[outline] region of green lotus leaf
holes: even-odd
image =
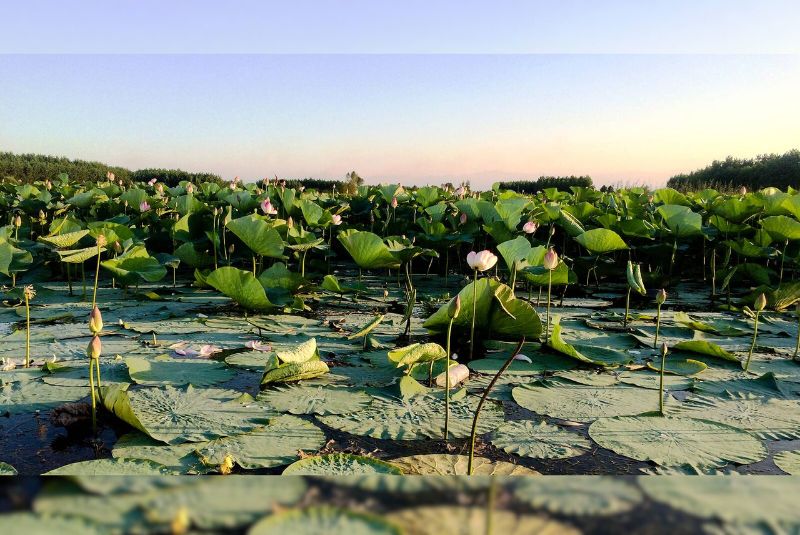
[[[452,505],[425,505],[404,509],[388,514],[386,518],[405,528],[407,535],[428,535],[448,533],[471,534],[483,534],[489,522],[486,508]],[[494,510],[491,515],[491,524],[495,533],[507,535],[546,534],[577,535],[581,532],[576,528],[543,515],[523,514],[502,510]]]
[[[351,286],[345,286],[341,285],[340,281],[333,275],[326,275],[323,279],[322,283],[320,284],[320,288],[324,290],[342,295],[359,291],[359,288]]]
[[[147,435],[138,431],[134,431],[121,436],[114,445],[111,453],[113,458],[131,460],[146,460],[166,467],[171,471],[183,474],[205,473],[212,470],[201,463],[196,451],[199,443],[195,442],[188,442],[181,444],[166,444],[151,438]]]
[[[18,474],[17,470],[9,464],[4,462],[0,462],[0,476],[13,476]]]
[[[266,416],[263,406],[253,402],[239,402],[240,395],[237,391],[210,388],[196,389],[191,385],[183,387],[142,388],[128,391],[127,386],[104,387],[102,399],[104,406],[125,422],[155,439],[170,444],[179,444],[185,442],[198,442],[249,431],[257,426]]]
[[[144,246],[134,246],[123,254],[113,259],[106,260],[101,262],[102,266],[113,274],[115,278],[129,284],[139,281],[154,282],[160,281],[166,275],[167,271],[165,267],[155,258],[149,255],[149,254]]]
[[[665,225],[673,234],[677,238],[684,238],[698,235],[702,233],[702,218],[701,214],[693,212],[689,207],[678,205],[673,205],[665,204],[657,208],[658,213],[663,217]]]
[[[575,240],[593,254],[601,254],[629,248],[618,234],[612,230],[601,228],[597,228],[585,232],[575,237]]]
[[[409,346],[398,348],[388,352],[388,357],[390,362],[395,363],[397,368],[404,366],[409,366],[421,362],[429,362],[447,357],[446,350],[438,344],[434,343],[416,343]]]
[[[41,242],[56,248],[63,249],[71,247],[79,242],[83,238],[91,232],[88,230],[82,230],[47,236],[40,236],[37,240]]]
[[[578,434],[567,431],[557,426],[548,424],[542,420],[539,424],[529,421],[510,421],[504,423],[492,434],[491,443],[504,451],[524,457],[551,459],[561,459],[581,455],[590,451],[590,442]]]
[[[66,515],[41,515],[30,512],[8,512],[0,516],[0,533],[24,533],[28,535],[51,535],[55,533],[62,535],[100,535],[107,532],[101,528],[86,521]]]
[[[206,277],[206,283],[221,292],[243,307],[250,310],[266,310],[275,306],[268,298],[262,285],[250,271],[246,271],[230,266],[225,266],[214,271]]]
[[[291,464],[283,471],[283,475],[324,476],[347,476],[377,474],[402,474],[401,470],[392,464],[374,458],[344,453],[333,453],[322,455],[307,457]]]
[[[109,458],[111,459],[96,459],[78,462],[62,466],[43,474],[49,476],[163,476],[176,475],[173,471],[162,465],[149,460]]]
[[[265,289],[271,289],[275,288],[285,290],[291,293],[296,292],[305,282],[304,278],[298,273],[291,272],[283,262],[278,262],[263,272],[257,279]]]
[[[263,391],[258,395],[257,400],[267,403],[270,408],[280,412],[286,412],[297,415],[306,414],[316,414],[320,415],[333,414],[342,414],[360,411],[371,403],[371,397],[364,392],[347,388],[331,386],[286,386]]]
[[[664,369],[664,373],[686,376],[695,375],[703,371],[708,367],[705,363],[692,359],[670,359],[668,356],[665,362]],[[648,362],[647,367],[655,371],[661,371],[660,362]]]
[[[793,451],[783,451],[775,454],[774,459],[775,464],[783,471],[791,475],[800,475],[800,450],[795,450]]]
[[[504,373],[509,375],[530,376],[540,374],[546,371],[554,371],[571,369],[576,367],[576,363],[570,359],[548,353],[542,353],[530,354],[526,354],[532,359],[533,363],[517,360],[513,361]],[[476,372],[484,374],[496,375],[506,362],[507,358],[502,358],[488,357],[490,358],[479,359],[471,361],[467,364],[469,368]]]
[[[561,333],[561,326],[557,317],[552,327],[552,332],[548,341],[547,346],[561,354],[582,362],[601,366],[612,367],[632,361],[632,357],[622,352],[610,348],[606,348],[585,344],[570,344],[563,340]]]
[[[703,340],[690,340],[678,342],[674,345],[672,349],[710,356],[733,362],[739,362],[738,358],[733,354],[720,347],[719,345]]]
[[[323,533],[346,533],[354,535],[402,535],[403,531],[398,527],[377,516],[325,506],[315,506],[311,508],[292,510],[269,516],[253,525],[248,531],[248,535],[263,535],[281,533],[297,535],[317,535]]]
[[[502,243],[497,246],[497,249],[504,261],[508,270],[512,271],[521,269],[527,266],[527,259],[530,254],[532,249],[530,243],[526,237],[522,236],[516,238]]]
[[[642,461],[651,461],[661,466],[670,467],[690,466],[700,469],[722,467],[729,463],[748,464],[760,461],[767,456],[767,451],[761,441],[748,433],[739,429],[712,421],[685,417],[679,418],[656,416],[630,416],[598,419],[589,427],[589,434],[598,444],[621,455]]]
[[[131,379],[139,385],[162,385],[166,384],[179,385],[186,385],[191,384],[196,387],[203,387],[221,383],[230,380],[235,376],[235,372],[227,367],[224,363],[211,360],[170,358],[166,355],[153,358],[135,357],[124,358]]]
[[[463,476],[468,475],[468,456],[464,455],[436,454],[423,454],[397,458],[390,462],[399,467],[405,474],[412,475],[439,476]],[[537,471],[505,461],[494,461],[481,457],[475,457],[473,461],[473,476],[523,476],[538,475]]]
[[[627,386],[595,387],[573,384],[548,382],[535,385],[523,385],[512,389],[513,400],[521,406],[538,414],[571,421],[589,422],[599,418],[606,418],[614,416],[633,415],[643,413],[657,409],[657,396],[645,396],[640,388]]]
[[[352,340],[364,337],[374,330],[384,320],[385,316],[384,314],[379,314],[371,321],[363,327],[356,332],[351,334],[347,338],[348,340]]]
[[[265,220],[260,216],[251,214],[240,218],[229,221],[225,226],[241,240],[255,255],[272,258],[283,258],[284,243],[279,233]]]
[[[800,239],[800,222],[793,218],[783,215],[778,215],[765,218],[761,220],[761,227],[768,232],[772,238],[782,241],[790,241]]]
[[[261,382],[262,387],[272,383],[287,382],[291,382],[315,378],[325,374],[329,372],[329,368],[325,362],[316,359],[316,361],[298,362],[288,362],[275,367],[269,368],[262,377]]]
[[[205,268],[213,265],[213,256],[199,252],[196,248],[194,243],[190,242],[182,244],[174,251],[175,255],[183,263],[192,268]]]
[[[637,507],[643,500],[642,492],[633,484],[624,479],[602,476],[572,475],[568,477],[546,478],[524,478],[515,486],[514,495],[516,500],[556,514],[582,516],[601,516],[625,513]]]
[[[359,267],[363,269],[396,268],[400,267],[400,262],[391,252],[388,247],[379,236],[373,233],[365,231],[358,231],[353,229],[338,233],[338,239]]]
[[[301,363],[317,359],[319,358],[316,338],[312,338],[300,344],[293,347],[276,351],[276,354],[282,363]]]

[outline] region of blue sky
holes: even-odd
[[[25,6],[42,10],[38,17],[26,17],[15,2],[3,7],[8,21],[0,40],[0,102],[0,150],[47,153],[98,160],[130,167],[178,167],[252,179],[267,176],[337,178],[354,169],[371,181],[420,183],[467,179],[484,187],[494,180],[556,174],[590,174],[599,183],[662,183],[672,174],[701,167],[715,158],[785,151],[800,145],[800,56],[740,52],[796,52],[797,3],[779,1],[613,2],[498,2],[492,10],[477,2],[402,3],[406,10],[374,2],[302,2],[278,8],[276,3],[231,2],[234,8],[215,13],[210,2],[50,2],[35,0]],[[244,50],[298,54],[224,54]]]

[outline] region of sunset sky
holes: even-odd
[[[263,33],[271,48],[256,40],[237,42],[229,25],[205,42],[164,39],[123,41],[130,26],[123,24],[103,42],[105,27],[78,40],[81,29],[59,25],[57,8],[38,30],[46,39],[28,44],[14,40],[18,27],[0,37],[0,52],[23,53],[0,55],[0,150],[43,153],[96,160],[132,168],[174,167],[253,179],[265,176],[339,178],[352,169],[372,182],[435,183],[468,179],[480,187],[502,179],[527,179],[545,175],[590,174],[597,184],[638,183],[661,185],[674,173],[693,170],[728,155],[748,156],[800,147],[800,58],[789,42],[778,39],[768,47],[753,37],[771,27],[764,21],[738,41],[723,31],[715,41],[688,24],[680,25],[681,10],[668,11],[679,29],[671,42],[640,29],[640,47],[632,40],[597,31],[587,37],[589,3],[566,1],[572,9],[575,39],[558,46],[526,38],[470,41],[465,26],[439,49],[423,30],[401,47],[390,31],[370,49],[361,33],[339,26],[335,34],[311,23],[294,35],[281,24],[269,26],[287,35],[283,42],[268,30]],[[789,2],[765,2],[789,11],[770,14],[777,30],[798,12]],[[741,3],[698,2],[694,15],[708,15],[710,8]],[[446,35],[454,31],[441,25],[446,14],[435,9],[429,14]],[[557,15],[543,10],[538,18],[531,14],[531,26],[545,28],[540,19]],[[589,54],[593,34],[604,54]],[[247,50],[284,54],[211,54]],[[456,20],[477,5],[468,1]],[[67,54],[63,52],[112,52],[121,54]],[[666,9],[664,2],[654,2],[655,9]],[[169,12],[157,20],[169,23]],[[723,16],[728,24],[742,22]]]

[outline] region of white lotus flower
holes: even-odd
[[[257,351],[267,352],[272,351],[272,346],[269,344],[263,343],[260,341],[249,341],[245,343],[245,347]]]
[[[532,234],[537,230],[538,226],[539,225],[535,222],[533,221],[529,221],[525,223],[523,227],[523,231],[528,234]]]
[[[498,257],[489,251],[487,249],[479,252],[472,251],[467,256],[467,264],[474,270],[483,272],[492,268],[497,263]]]
[[[469,377],[469,368],[463,364],[457,364],[457,365],[450,367],[448,371],[450,376],[450,387],[452,388]],[[442,387],[446,387],[446,377],[444,371],[435,378],[435,385]]]

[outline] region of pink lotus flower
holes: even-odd
[[[200,350],[189,347],[187,343],[183,342],[177,344],[173,344],[170,348],[174,349],[175,354],[187,357],[208,358],[217,353],[222,352],[221,348],[208,344],[202,346],[198,349]]]
[[[187,194],[191,194],[193,193],[195,189],[192,183],[188,183],[185,187]]]
[[[115,175],[113,172],[109,171],[107,171],[107,176],[106,174],[107,180],[108,180],[113,182],[115,179]]]
[[[480,271],[485,271],[490,269],[497,263],[498,257],[489,251],[487,249],[479,252],[472,251],[467,256],[467,263],[473,270]]]
[[[261,208],[263,212],[267,215],[274,215],[278,213],[277,209],[272,205],[269,196],[261,202]]]
[[[559,259],[557,254],[553,248],[550,248],[545,254],[543,264],[546,269],[551,270],[556,269],[559,263]]]
[[[460,187],[456,189],[455,194],[457,197],[462,198],[465,194],[465,188],[462,186],[460,186]]]
[[[154,186],[156,184],[157,180],[156,178],[153,178],[149,180],[148,183],[149,186]]]
[[[529,363],[532,363],[532,360],[527,356],[523,354],[515,354],[513,360],[521,361]]]
[[[525,223],[523,227],[523,231],[528,234],[533,234],[538,228],[538,224],[533,221],[529,221]]]
[[[332,216],[332,222],[331,220],[332,225],[337,226],[338,226],[342,223],[342,219],[340,215],[336,214]]]
[[[272,351],[272,346],[269,344],[263,343],[259,341],[249,341],[245,343],[245,347],[246,347],[255,351],[268,352]]]
[[[149,211],[151,207],[147,201],[142,201],[139,206],[140,212],[145,212]]]
[[[159,195],[162,195],[164,192],[164,188],[163,184],[159,184],[161,183],[157,184],[156,185],[156,190]]]
[[[393,197],[392,201],[391,202],[391,206],[393,209],[397,207],[398,206],[398,202],[397,197]]]
[[[462,212],[460,216],[460,224],[463,225],[467,223],[468,219],[466,212]]]

